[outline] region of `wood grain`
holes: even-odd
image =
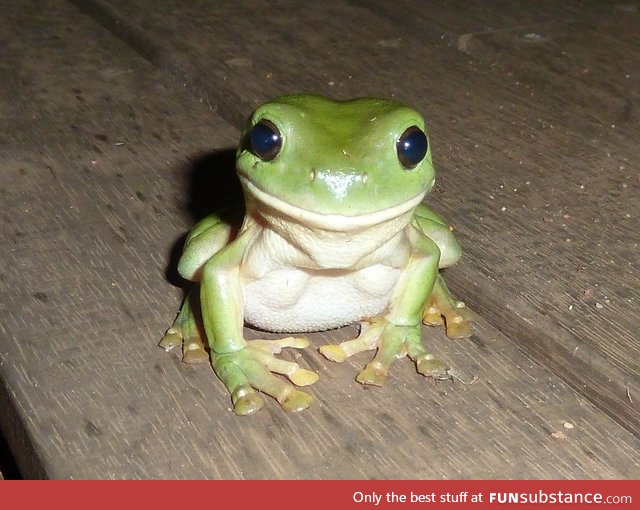
[[[606,406],[615,386],[603,381],[606,370],[617,370],[635,396],[634,326],[623,299],[635,299],[632,275],[595,257],[600,242],[618,264],[632,260],[625,220],[599,207],[602,194],[618,190],[619,212],[638,198],[617,185],[633,182],[603,175],[599,168],[633,167],[630,133],[612,132],[592,114],[584,118],[558,96],[530,96],[533,85],[518,84],[508,72],[411,33],[399,35],[398,22],[348,1],[322,5],[278,2],[270,17],[259,2],[224,3],[205,13],[192,3],[172,1],[146,8],[143,2],[86,3],[107,27],[117,15],[127,22],[120,41],[81,11],[61,0],[32,4],[10,0],[0,21],[1,53],[0,122],[6,137],[0,139],[0,258],[0,424],[25,477],[80,478],[638,478],[640,441],[630,430],[637,407]],[[468,256],[448,274],[460,294],[482,313],[471,341],[451,342],[436,330],[425,329],[425,342],[468,380],[477,375],[477,383],[428,384],[405,359],[394,365],[387,387],[372,389],[358,385],[353,377],[369,358],[364,354],[344,364],[329,363],[313,349],[283,355],[319,371],[321,380],[312,388],[317,404],[303,414],[287,415],[272,401],[257,416],[241,419],[232,414],[225,389],[208,366],[184,366],[176,354],[166,354],[155,345],[175,314],[182,294],[170,269],[184,232],[207,207],[203,188],[216,195],[211,176],[228,175],[239,122],[258,101],[292,90],[314,90],[339,96],[396,94],[428,114],[441,178],[432,202],[457,225]],[[567,350],[577,338],[578,318],[589,332],[580,345],[600,357],[569,364]],[[575,295],[585,282],[632,289],[628,295]],[[313,344],[348,339],[354,328],[312,335]],[[551,362],[559,352],[563,370],[580,369],[563,376]],[[581,386],[597,380],[601,399]],[[538,332],[540,345],[524,354],[518,345],[533,344]],[[559,313],[568,295],[577,311]],[[568,270],[577,262],[588,267],[578,274]],[[401,57],[411,50],[411,70]],[[138,36],[126,39],[128,25]],[[596,298],[605,308],[588,307]],[[611,158],[602,149],[618,150]]]

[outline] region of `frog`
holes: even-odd
[[[382,386],[394,361],[408,355],[419,374],[436,381],[451,378],[451,368],[426,349],[421,339],[421,324],[444,325],[448,337],[459,338],[471,336],[471,312],[448,291],[440,270],[455,264],[463,253],[450,225],[423,202],[436,181],[431,146],[425,120],[417,110],[391,99],[367,97],[339,101],[318,95],[296,94],[278,97],[257,107],[245,123],[236,155],[236,170],[244,195],[244,204],[218,211],[199,221],[187,236],[177,270],[183,278],[196,283],[185,298],[178,315],[159,343],[166,351],[181,346],[184,363],[209,362],[229,392],[236,415],[250,415],[264,407],[264,394],[273,397],[286,412],[306,410],[315,398],[303,388],[318,381],[318,373],[276,356],[285,348],[306,349],[310,344],[304,333],[330,330],[360,322],[360,332],[354,339],[318,347],[322,356],[337,363],[363,351],[376,351],[372,359],[355,377],[360,384]],[[288,335],[278,339],[245,339],[244,324],[260,330]]]

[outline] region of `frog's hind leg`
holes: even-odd
[[[199,297],[199,285],[196,285],[187,295],[173,324],[167,331],[159,344],[164,350],[169,351],[176,347],[182,345],[183,355],[183,362],[192,364],[205,362],[209,360],[209,356],[205,349],[203,338],[202,322],[199,317],[200,312]]]
[[[423,315],[423,323],[427,325],[438,325],[445,324],[447,336],[451,338],[462,338],[471,336],[472,330],[470,322],[472,315],[462,302],[455,299],[448,290],[441,274],[438,274],[432,293],[425,307]],[[453,232],[453,227],[449,226],[443,218],[422,203],[416,209],[413,220],[415,226],[426,236],[436,243],[440,251],[439,269],[443,269],[456,263],[462,255],[462,250]]]
[[[437,278],[431,295],[425,307],[422,319],[423,323],[427,325],[440,325],[445,322],[446,333],[449,338],[465,338],[470,337],[473,333],[473,329],[470,322],[473,315],[470,310],[466,307],[464,302],[456,300],[451,294],[446,285],[442,276],[439,274]]]

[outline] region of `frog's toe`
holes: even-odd
[[[183,338],[179,331],[173,328],[169,328],[159,343],[159,346],[168,352],[182,344]]]
[[[313,400],[312,396],[295,388],[291,385],[284,382],[278,379],[271,374],[268,369],[260,367],[259,369],[254,365],[247,374],[251,385],[258,390],[275,398],[280,404],[285,411],[292,412],[300,411],[309,407]],[[256,362],[254,361],[250,365]]]
[[[431,377],[437,380],[447,380],[451,378],[450,371],[446,364],[439,360],[432,354],[424,354],[417,359],[416,362],[417,371],[426,377]]]
[[[279,401],[283,409],[288,412],[298,412],[303,410],[309,407],[313,401],[313,397],[309,394],[300,390],[292,389],[286,397]]]
[[[319,377],[317,373],[310,370],[299,368],[293,373],[289,376],[290,381],[299,386],[306,386],[311,385],[318,381]]]
[[[341,343],[337,345],[324,345],[320,347],[320,353],[330,360],[337,362],[343,362],[349,357],[364,351],[377,348],[380,336],[384,329],[385,321],[380,317],[361,322],[361,329],[358,337]]]
[[[287,337],[282,339],[272,340],[258,339],[254,340],[250,340],[246,343],[254,348],[260,349],[260,350],[274,354],[281,353],[282,349],[287,347],[300,349],[304,349],[310,345],[310,341],[305,337]]]
[[[185,340],[185,344],[183,348],[183,358],[182,360],[184,363],[193,364],[201,363],[209,361],[209,356],[203,347],[199,342],[195,342],[187,343]]]
[[[332,361],[337,362],[342,362],[347,359],[348,355],[345,351],[341,345],[333,345],[330,344],[321,346],[319,350],[322,355],[326,358]]]
[[[442,325],[444,321],[441,312],[437,306],[428,306],[425,310],[423,316],[422,321],[425,325],[434,326]]]
[[[453,307],[444,311],[443,315],[444,315],[446,327],[446,335],[451,339],[466,338],[472,336],[473,332],[472,319],[473,321],[473,313],[470,309],[466,307],[465,303],[461,301],[454,301]]]
[[[233,399],[234,403],[234,413],[240,416],[244,416],[253,414],[261,409],[264,405],[264,401],[255,391],[249,391]]]
[[[297,363],[275,358],[272,354],[260,349],[252,349],[252,358],[272,372],[287,376],[289,380],[298,386],[307,386],[316,382],[319,377],[317,373],[300,367]]]
[[[383,386],[387,376],[388,368],[380,363],[373,361],[368,364],[356,377],[356,381],[363,384],[379,386]]]
[[[452,318],[446,317],[446,334],[448,338],[455,339],[466,338],[471,337],[473,333],[473,329],[471,323],[465,318],[461,315],[456,315]]]

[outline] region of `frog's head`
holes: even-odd
[[[248,198],[254,200],[308,225],[341,230],[379,223],[406,213],[416,207],[434,183],[434,170],[423,117],[414,110],[395,102],[383,99],[363,98],[347,101],[336,101],[317,96],[293,95],[278,98],[259,107],[248,120],[237,156],[237,170]]]

